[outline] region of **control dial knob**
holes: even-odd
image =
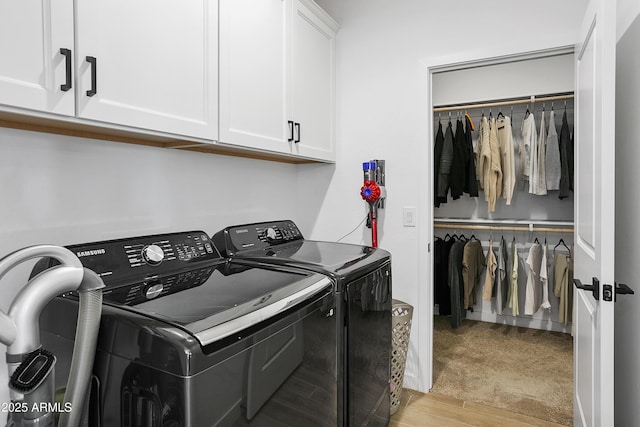
[[[144,261],[153,266],[160,264],[164,258],[164,252],[162,248],[156,244],[152,244],[144,247],[142,251],[142,254]]]
[[[268,241],[271,241],[269,242],[276,240],[277,236],[276,230],[272,227],[270,227],[265,230],[265,234]]]

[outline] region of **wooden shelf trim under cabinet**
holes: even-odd
[[[125,130],[100,127],[82,123],[62,121],[47,118],[27,116],[8,112],[0,112],[0,127],[45,133],[92,139],[157,147],[231,156],[295,164],[317,163],[317,161],[293,156],[274,153],[255,151],[212,143],[190,141],[166,136],[139,133]]]

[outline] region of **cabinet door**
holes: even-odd
[[[73,33],[73,0],[38,1],[3,0],[0,5],[0,104],[67,115],[74,115],[74,97],[72,88],[66,91],[61,90],[61,86],[67,83],[67,57],[60,53],[60,49],[69,49],[69,61],[73,61],[72,52],[74,46]]]
[[[79,117],[105,122],[177,134],[210,139],[217,139],[217,2],[202,0],[197,1],[163,0],[112,1],[82,0],[77,2],[77,53],[76,57],[78,78],[77,103]],[[87,57],[95,58],[95,65],[88,62]]]
[[[287,89],[287,66],[288,56],[287,35],[291,5],[290,0],[220,0],[220,142],[279,152],[290,152],[289,139]]]
[[[315,4],[305,1],[295,0],[293,19],[292,83],[293,99],[293,120],[299,124],[300,134],[296,134],[296,142],[293,147],[294,153],[302,156],[327,160],[335,160],[335,148],[334,144],[335,134],[335,38],[336,28],[327,24],[332,22]]]

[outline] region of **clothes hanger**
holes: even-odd
[[[570,255],[571,253],[571,251],[564,241],[563,238],[560,238],[558,243],[553,247],[554,254],[556,249],[557,248],[561,245],[565,247],[569,253]]]
[[[467,111],[466,110],[464,115],[468,121],[468,125],[469,124],[472,131],[475,131],[475,126],[473,121],[470,115],[469,115]]]
[[[529,108],[529,104],[527,104],[527,107],[524,118],[527,119],[531,113],[530,112]]]
[[[534,243],[540,244],[540,243],[537,237],[536,237],[534,241]]]

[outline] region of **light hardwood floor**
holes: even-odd
[[[565,427],[561,425],[483,405],[433,393],[424,394],[413,390],[405,389],[402,394],[401,403],[398,410],[391,418],[390,427],[467,427],[471,426],[478,427]]]

